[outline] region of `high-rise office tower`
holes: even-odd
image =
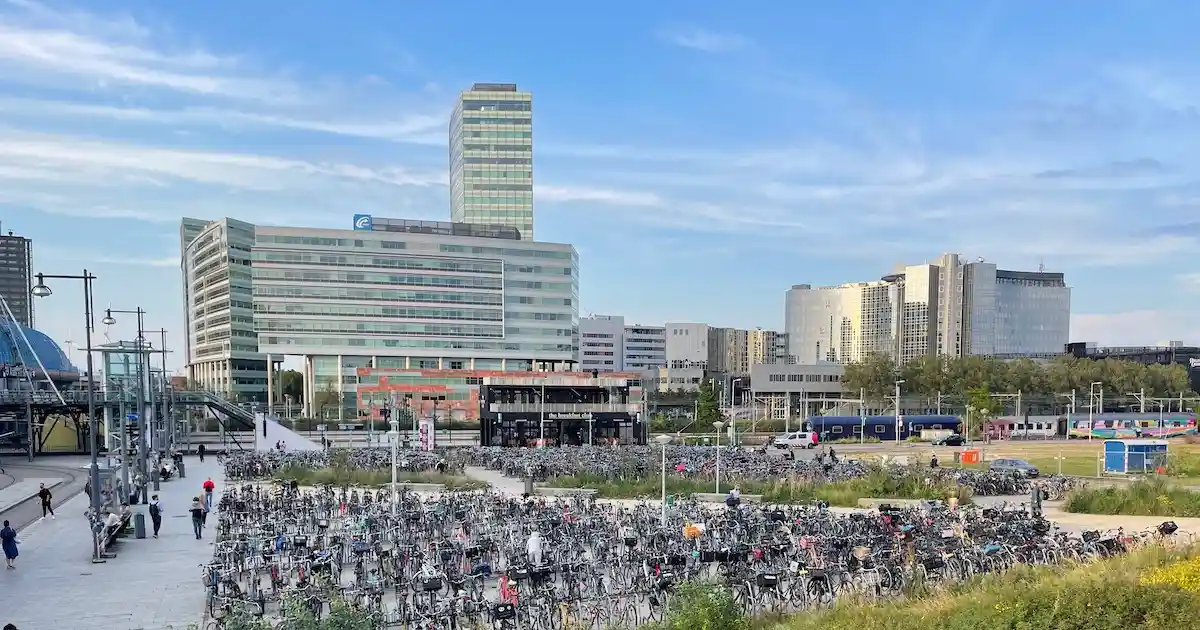
[[[33,310],[31,297],[32,263],[32,243],[30,239],[15,235],[10,231],[5,235],[0,233],[0,294],[8,305],[18,323],[27,327],[33,327]],[[0,311],[0,321],[8,320],[8,314]]]
[[[533,240],[533,198],[532,93],[518,91],[517,84],[475,83],[470,90],[462,92],[453,112],[449,130],[449,150],[451,217],[452,222],[510,226],[519,230],[523,240]]]

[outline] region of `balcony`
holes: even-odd
[[[548,403],[544,405],[536,403],[489,403],[489,410],[494,413],[565,413],[626,413],[633,414],[642,411],[642,403],[602,403],[590,404]]]

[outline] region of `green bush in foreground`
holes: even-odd
[[[1200,493],[1173,486],[1163,479],[1148,479],[1121,486],[1086,488],[1071,492],[1063,503],[1063,509],[1069,512],[1097,514],[1178,517],[1200,517]]]
[[[819,613],[795,616],[771,627],[775,630],[986,630],[998,629],[1061,630],[1170,630],[1196,627],[1195,614],[1200,608],[1200,592],[1187,590],[1189,576],[1182,576],[1177,580],[1145,579],[1149,576],[1182,573],[1169,568],[1199,566],[1187,559],[1196,557],[1199,551],[1173,552],[1156,548],[1098,563],[1057,567],[1020,567],[1004,574],[991,576],[929,597],[878,604],[849,604]]]
[[[953,496],[964,503],[970,500],[970,489],[949,483],[927,483],[924,475],[918,472],[896,475],[881,471],[875,471],[863,478],[831,483],[814,483],[798,479],[722,481],[722,491],[728,491],[736,484],[743,494],[762,495],[764,502],[781,504],[823,501],[835,506],[855,507],[860,498],[886,498],[944,500]],[[555,487],[593,488],[601,498],[635,498],[647,496],[659,496],[661,492],[661,476],[610,481],[602,477],[590,475],[552,478],[547,485]],[[716,491],[714,481],[700,480],[669,474],[667,478],[667,494],[688,495],[699,493],[712,493]]]
[[[283,481],[294,481],[298,484],[310,486],[331,485],[337,487],[387,487],[391,482],[391,473],[387,470],[368,470],[349,468],[325,468],[313,469],[297,466],[291,466],[277,471],[272,478]],[[397,481],[403,483],[418,483],[441,484],[451,491],[461,491],[486,489],[490,486],[485,482],[465,477],[441,474],[434,472],[404,472],[397,475]]]

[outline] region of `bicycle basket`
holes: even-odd
[[[772,510],[768,515],[770,521],[776,522],[780,522],[784,521],[786,517],[785,513],[781,510]]]
[[[756,575],[756,585],[761,588],[772,588],[777,586],[779,582],[779,578],[778,574],[772,573],[760,573]]]
[[[715,556],[715,560],[718,562],[728,562],[730,559],[730,552],[727,550],[718,550],[714,552]]]
[[[710,563],[714,561],[716,556],[716,552],[709,550],[701,550],[699,553],[699,561],[702,563]]]
[[[492,613],[493,619],[502,621],[507,620],[513,620],[516,616],[516,611],[514,605],[507,603],[500,603],[494,605]]]
[[[668,557],[668,565],[677,567],[685,565],[687,560],[686,556],[679,554],[673,554]]]
[[[1175,533],[1178,529],[1177,524],[1173,521],[1166,521],[1158,526],[1157,531],[1164,536],[1169,536]]]
[[[523,582],[529,580],[530,576],[529,568],[523,567],[516,567],[508,569],[507,574],[509,581],[514,582]]]
[[[480,547],[476,546],[472,546],[465,549],[465,556],[472,559],[478,557],[482,555],[482,551]]]
[[[921,559],[921,562],[926,570],[936,570],[945,566],[945,562],[941,558],[933,557]]]
[[[636,546],[637,542],[638,541],[634,538],[624,538],[624,544],[628,547],[632,547]]]
[[[531,571],[530,575],[533,581],[538,584],[544,583],[551,577],[552,569],[548,566],[539,566],[541,567],[536,567]]]
[[[307,547],[308,541],[308,536],[297,536],[293,536],[292,541],[293,547],[298,548],[302,548]]]
[[[438,577],[424,579],[421,583],[421,587],[424,592],[435,592],[441,590],[443,586],[443,580],[439,577]]]

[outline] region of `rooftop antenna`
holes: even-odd
[[[1038,269],[1039,273],[1041,273],[1045,271],[1045,269],[1044,260],[1039,260],[1039,265]]]

